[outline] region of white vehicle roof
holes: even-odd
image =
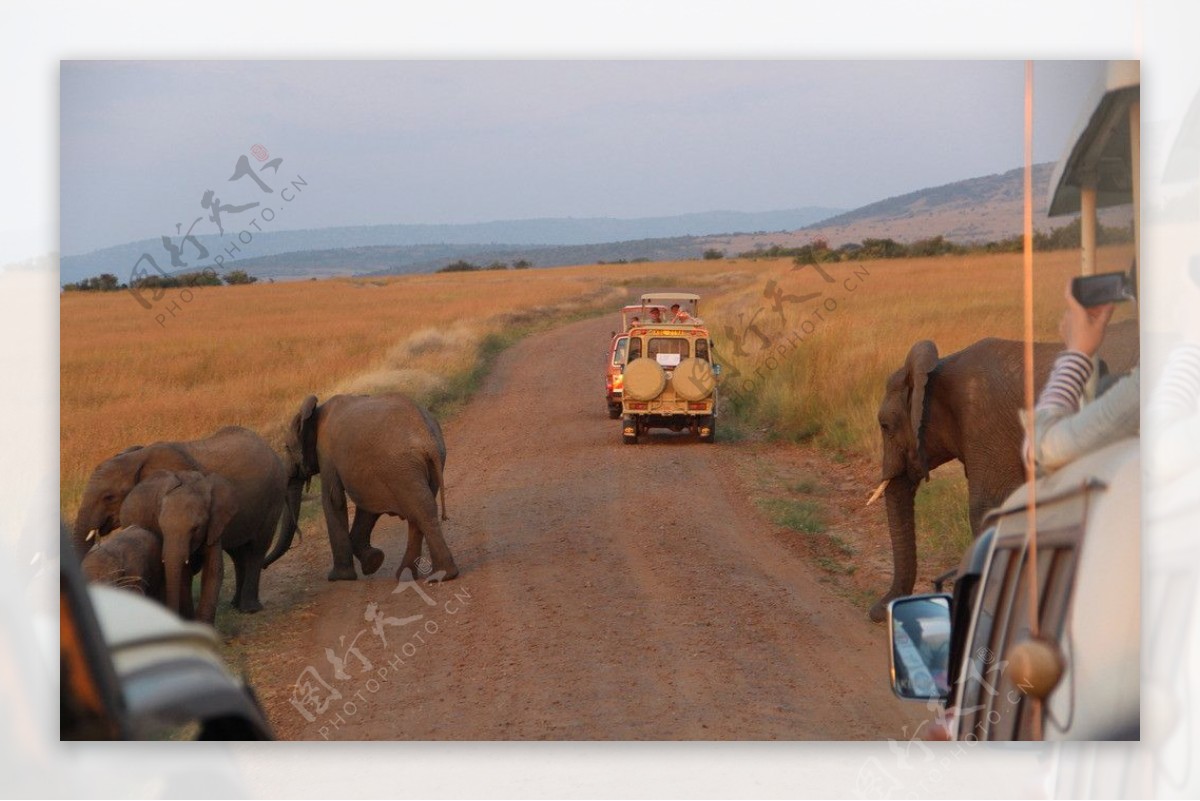
[[[1095,85],[1070,138],[1071,146],[1058,162],[1050,184],[1049,217],[1079,212],[1081,208],[1080,189],[1085,180],[1095,180],[1097,192],[1096,203],[1097,208],[1129,204],[1133,202],[1131,155],[1129,151],[1130,132],[1129,109],[1140,98],[1140,69],[1138,61],[1115,61],[1110,63],[1104,78]]]

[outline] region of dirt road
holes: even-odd
[[[703,445],[687,434],[656,432],[635,447],[621,444],[619,424],[605,416],[601,370],[610,324],[590,319],[526,339],[502,355],[479,395],[447,425],[448,540],[462,573],[457,580],[437,585],[398,584],[393,575],[403,550],[404,524],[392,517],[381,520],[372,540],[389,555],[380,572],[354,582],[326,582],[330,560],[322,518],[307,526],[303,542],[263,576],[263,596],[269,611],[244,621],[234,643],[280,737],[292,739],[900,739],[924,709],[895,701],[886,685],[885,631],[820,581],[820,571],[786,544],[743,496],[736,463],[722,444]]]

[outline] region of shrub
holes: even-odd
[[[238,285],[251,284],[260,280],[255,276],[249,274],[243,270],[232,270],[223,277],[224,283],[228,285]]]
[[[461,259],[440,268],[437,272],[441,273],[475,271],[481,269],[479,266]]]

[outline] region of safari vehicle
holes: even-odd
[[[1139,547],[1140,450],[1137,438],[1124,440],[1087,455],[1036,483],[1038,636],[1032,638],[1027,536],[1031,517],[1028,485],[1019,489],[985,519],[984,531],[955,573],[953,593],[910,596],[891,601],[888,616],[893,691],[903,699],[940,701],[947,710],[947,734],[957,740],[1137,740],[1139,735],[1140,574]]]
[[[623,379],[622,375],[625,363],[629,338],[627,333],[634,319],[640,319],[649,312],[649,308],[640,304],[623,306],[621,330],[611,332],[611,340],[605,364],[606,403],[610,419],[617,419],[621,417],[622,409]],[[659,307],[660,314],[668,310],[663,307]]]
[[[945,735],[958,740],[1138,740],[1140,729],[1140,440],[1135,437],[1114,442],[1018,489],[985,517],[980,536],[953,574],[953,592],[894,599],[888,609],[892,688],[901,698],[940,701],[946,712]],[[1070,150],[1055,169],[1049,215],[1082,212],[1081,238],[1084,275],[1094,273],[1097,207],[1133,202],[1137,220],[1136,167],[1138,160],[1139,79],[1137,62],[1114,62],[1085,115]]]
[[[60,589],[60,739],[65,740],[146,740],[169,739],[230,740],[271,740],[272,732],[251,690],[230,672],[219,655],[217,634],[208,625],[184,622],[160,604],[127,590],[86,584],[64,529],[61,540]]]
[[[680,321],[646,323],[651,314],[641,315],[641,322],[628,330],[626,361],[621,377],[622,387],[623,442],[633,445],[652,428],[664,428],[678,432],[686,429],[696,434],[702,442],[714,442],[718,404],[717,381],[719,366],[711,363],[712,345],[709,333],[697,315],[699,297],[693,294],[660,292],[643,294],[640,309],[667,308],[678,303],[680,307]]]

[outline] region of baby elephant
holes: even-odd
[[[223,574],[222,534],[238,509],[232,486],[227,480],[214,473],[158,470],[151,473],[132,488],[120,507],[119,518],[122,525],[138,525],[161,536],[166,605],[182,617],[213,623]],[[201,572],[201,594],[198,612],[193,613],[192,576]]]
[[[105,537],[87,553],[82,562],[83,574],[89,582],[106,584],[138,592],[165,603],[164,576],[161,541],[157,534],[139,526],[130,526],[118,530]]]

